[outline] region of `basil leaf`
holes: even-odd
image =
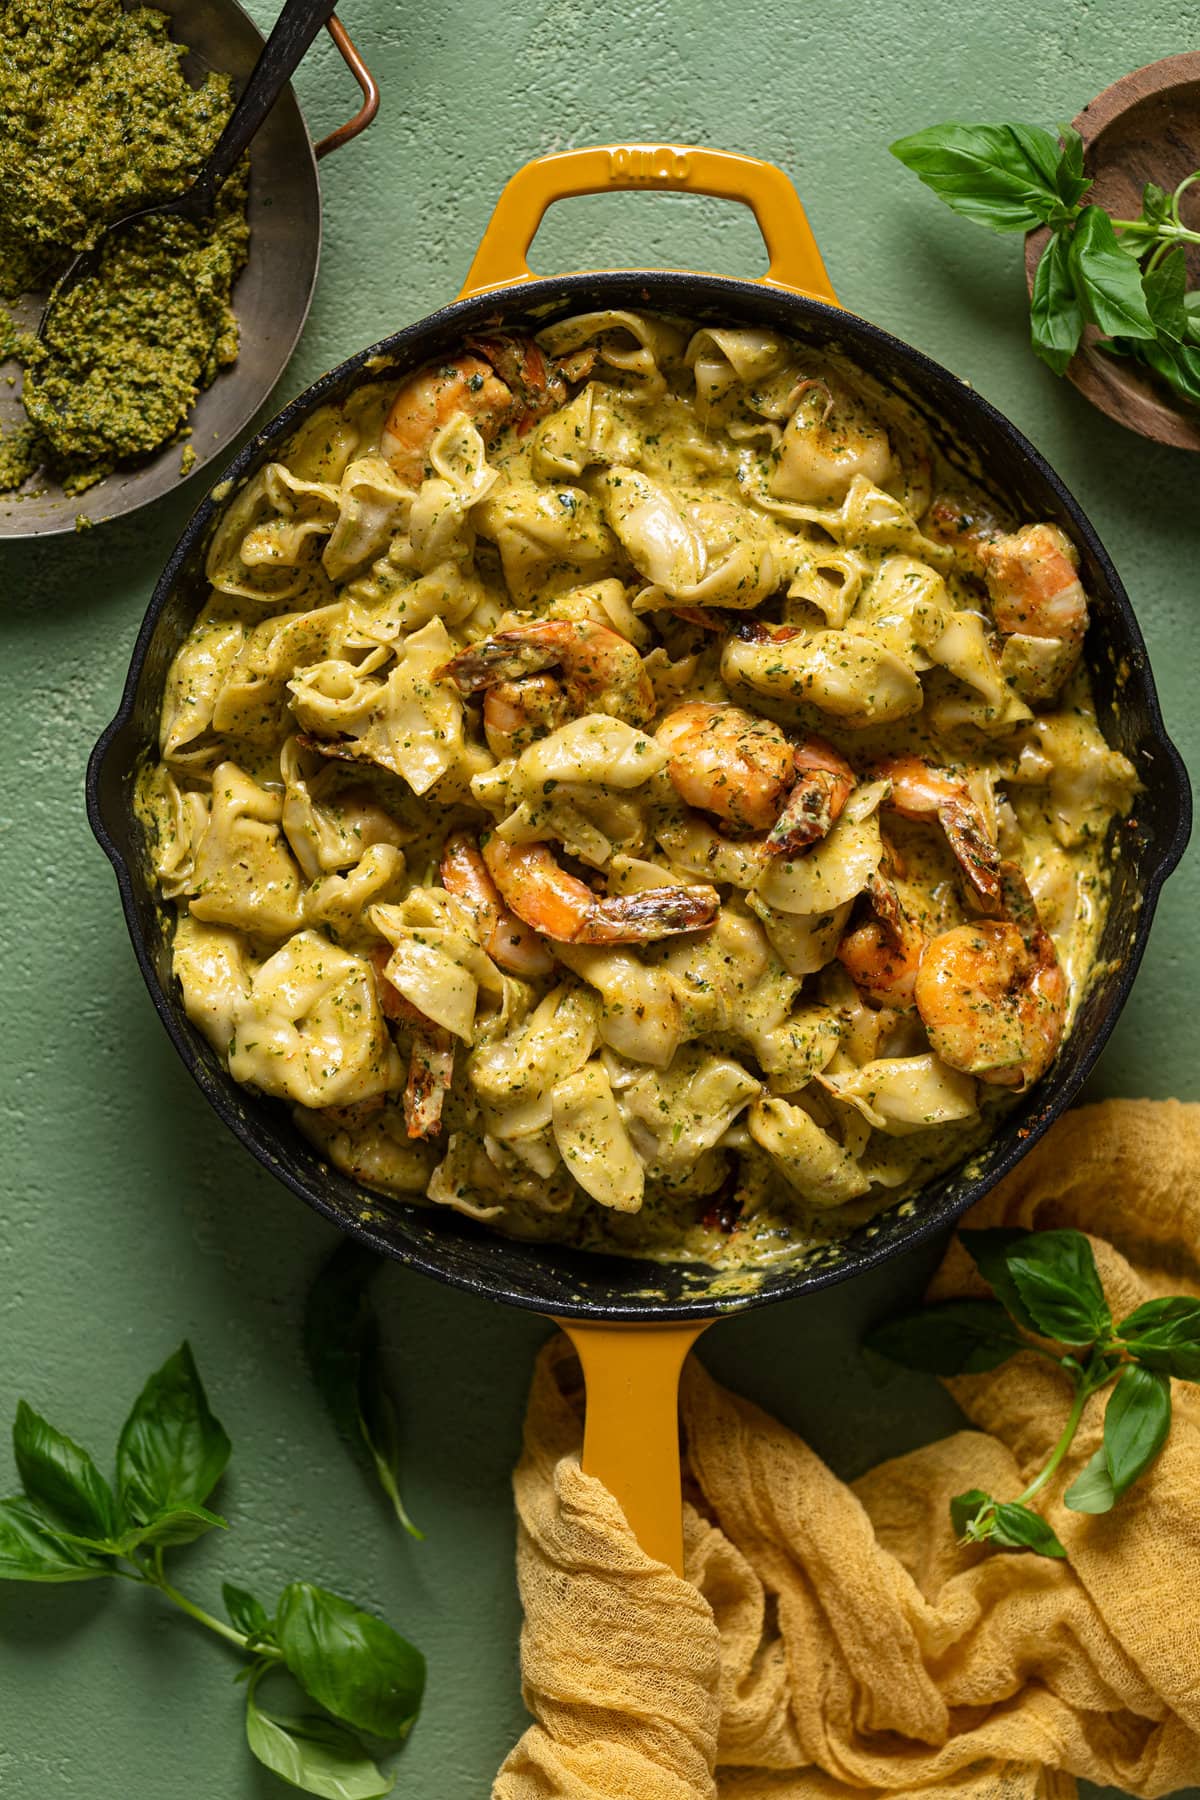
[[[975,1263],[980,1273],[1011,1316],[1026,1330],[1040,1334],[1040,1328],[1028,1310],[1008,1268],[1008,1255],[1016,1246],[1023,1245],[1034,1237],[1034,1233],[1015,1228],[994,1228],[985,1230],[960,1230],[959,1241]]]
[[[369,1288],[383,1260],[347,1239],[317,1274],[306,1303],[303,1332],[304,1349],[307,1363],[341,1436],[365,1469],[377,1477],[402,1527],[417,1540],[425,1537],[407,1513],[400,1492],[400,1438],[396,1407],[384,1380],[378,1322],[370,1303]]]
[[[1062,124],[1057,128],[1062,148],[1055,172],[1055,183],[1057,191],[1065,206],[1073,208],[1091,185],[1091,179],[1084,174],[1084,150],[1082,136],[1070,124]]]
[[[382,1621],[359,1610],[340,1597],[304,1582],[290,1584],[281,1595],[276,1617],[276,1637],[288,1669],[307,1692],[337,1718],[385,1739],[406,1736],[419,1710],[425,1679],[425,1662],[420,1652]]]
[[[227,1614],[233,1626],[249,1638],[261,1639],[270,1635],[270,1621],[265,1609],[255,1596],[233,1584],[225,1583],[222,1588],[222,1595]]]
[[[143,1545],[167,1547],[193,1542],[213,1528],[228,1529],[228,1522],[221,1516],[201,1506],[181,1506],[159,1513],[145,1526],[130,1534],[122,1541],[130,1546]]]
[[[53,1521],[77,1536],[109,1541],[116,1528],[116,1509],[112,1489],[88,1453],[48,1423],[22,1400],[18,1405],[13,1431],[13,1444],[17,1468],[28,1497]]]
[[[1104,1447],[1102,1443],[1064,1495],[1064,1503],[1069,1509],[1088,1514],[1101,1514],[1111,1509],[1116,1498],[1108,1468]]]
[[[871,1349],[903,1366],[942,1376],[982,1372],[997,1367],[1023,1347],[1023,1340],[1002,1306],[995,1302],[967,1300],[935,1305],[887,1320],[867,1334],[864,1343]]]
[[[1036,1329],[1048,1337],[1073,1346],[1086,1345],[1108,1335],[1112,1326],[1111,1313],[1105,1300],[1090,1245],[1083,1233],[1070,1229],[1029,1233],[1021,1242],[1011,1244],[1003,1254],[1007,1270]]]
[[[1195,343],[1200,343],[1200,290],[1191,290],[1184,295],[1184,305],[1188,340]]]
[[[1159,333],[1181,342],[1187,336],[1188,318],[1185,302],[1187,283],[1186,257],[1182,246],[1177,246],[1154,268],[1143,275],[1143,289],[1148,310]]]
[[[952,1524],[957,1535],[961,1538],[968,1536],[970,1527],[974,1525],[984,1511],[995,1507],[996,1503],[985,1491],[976,1489],[966,1491],[952,1498],[949,1507]]]
[[[210,1410],[189,1344],[185,1343],[147,1382],[120,1434],[117,1457],[118,1479],[122,1501],[135,1522],[150,1524],[158,1515],[201,1508],[224,1470],[231,1452],[230,1440]]]
[[[1038,127],[1015,124],[975,125],[947,122],[899,139],[890,146],[891,153],[915,173],[950,209],[999,233],[1027,231],[1062,214],[1063,202],[1056,182],[1060,151],[1052,135]]]
[[[1120,246],[1109,215],[1099,206],[1086,206],[1080,216],[1071,242],[1072,266],[1081,302],[1088,317],[1103,333],[1148,340],[1156,335],[1148,310],[1139,265],[1133,256]]]
[[[1194,404],[1200,404],[1200,344],[1182,344],[1173,342],[1168,338],[1161,338],[1153,342],[1128,340],[1125,347],[1148,366],[1181,397]],[[1197,327],[1193,325],[1189,327],[1189,335],[1197,336]]]
[[[263,1765],[299,1790],[330,1800],[376,1800],[392,1791],[394,1778],[383,1773],[371,1759],[362,1744],[343,1727],[321,1717],[279,1718],[264,1711],[257,1703],[252,1685],[247,1694],[246,1733],[250,1750]]]
[[[1171,1402],[1169,1377],[1139,1364],[1130,1364],[1125,1369],[1113,1390],[1105,1412],[1103,1449],[1115,1499],[1120,1499],[1148,1468],[1160,1452],[1170,1430]]]
[[[0,1501],[0,1579],[54,1583],[90,1580],[111,1574],[113,1565],[108,1558],[65,1539],[55,1529],[53,1523],[24,1495]]]
[[[1030,1508],[1016,1502],[998,1504],[991,1534],[991,1540],[1007,1548],[1029,1550],[1046,1557],[1057,1559],[1066,1559],[1066,1550],[1047,1521]]]
[[[1128,1351],[1140,1364],[1190,1382],[1200,1382],[1200,1301],[1182,1295],[1151,1301],[1142,1305],[1121,1322],[1118,1332]]]
[[[1059,376],[1063,375],[1079,343],[1084,323],[1072,272],[1070,239],[1057,231],[1050,239],[1037,265],[1031,299],[1031,341],[1036,354]]]

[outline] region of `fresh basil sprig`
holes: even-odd
[[[997,1229],[961,1232],[960,1239],[995,1295],[994,1301],[959,1300],[921,1308],[884,1322],[865,1337],[867,1347],[906,1367],[943,1376],[986,1372],[1025,1350],[1049,1360],[1065,1372],[1075,1390],[1065,1426],[1044,1467],[1015,1500],[1003,1502],[978,1489],[956,1496],[949,1505],[954,1530],[965,1543],[985,1542],[1062,1559],[1067,1553],[1051,1526],[1030,1505],[1067,1457],[1088,1398],[1112,1384],[1104,1418],[1103,1443],[1062,1497],[1067,1508],[1084,1513],[1107,1512],[1149,1468],[1163,1447],[1171,1425],[1170,1377],[1200,1383],[1200,1301],[1182,1295],[1148,1302],[1114,1325],[1086,1235],[1070,1229],[1037,1232]],[[1041,1339],[1067,1347],[1060,1354]]]
[[[1021,124],[967,125],[951,121],[893,142],[890,150],[951,209],[999,234],[1048,227],[1051,234],[1036,271],[1031,298],[1031,339],[1034,350],[1058,375],[1064,374],[1088,322],[1096,326],[1110,352],[1135,356],[1185,399],[1200,405],[1200,294],[1186,293],[1185,245],[1200,243],[1200,234],[1183,225],[1179,203],[1200,172],[1187,177],[1171,194],[1148,182],[1137,219],[1116,220],[1084,198],[1092,183],[1083,171],[1083,142],[1071,126],[1060,126],[1058,140],[1043,128]]]
[[[117,1576],[152,1589],[248,1657],[246,1728],[249,1745],[257,1759],[298,1789],[332,1800],[376,1800],[394,1786],[354,1733],[395,1743],[408,1735],[421,1703],[426,1669],[421,1653],[384,1622],[328,1591],[302,1581],[288,1584],[271,1615],[258,1597],[229,1583],[223,1589],[228,1625],[179,1591],[165,1573],[165,1552],[227,1522],[207,1505],[231,1455],[230,1440],[211,1411],[190,1349],[186,1343],[148,1380],[119,1436],[114,1487],[87,1452],[22,1401],[17,1408],[12,1441],[24,1493],[0,1502],[0,1579],[61,1583]],[[275,1671],[286,1671],[323,1711],[297,1719],[280,1718],[260,1706],[258,1688]]]
[[[400,1439],[397,1409],[383,1372],[379,1324],[370,1300],[370,1287],[384,1260],[347,1238],[318,1272],[307,1298],[303,1327],[304,1352],[310,1370],[339,1433],[364,1468],[375,1476],[402,1527],[415,1539],[425,1537],[410,1517],[400,1494]]]

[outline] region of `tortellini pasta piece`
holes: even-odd
[[[546,598],[613,574],[620,562],[620,546],[604,520],[597,501],[582,488],[566,485],[546,489],[504,480],[471,514],[481,535],[495,542],[500,554],[507,589],[519,606],[540,598]]]
[[[683,1037],[683,1008],[679,985],[669,972],[646,965],[633,950],[574,944],[556,945],[557,959],[597,991],[601,1002],[599,1030],[602,1041],[623,1055],[661,1069],[669,1064]]]
[[[245,940],[240,933],[225,927],[204,924],[187,912],[180,917],[175,934],[172,958],[173,972],[180,985],[188,1018],[201,1030],[218,1053],[226,1055],[250,987],[250,967]]]
[[[383,974],[393,987],[425,1017],[468,1044],[474,1041],[477,1000],[481,990],[499,1000],[503,993],[503,981],[495,965],[480,947],[470,915],[457,900],[440,888],[415,888],[400,905],[374,905],[369,912],[370,921],[393,948]]]
[[[387,547],[391,537],[414,500],[413,490],[400,481],[380,454],[372,454],[350,463],[340,482],[338,514],[322,553],[323,568],[333,582],[341,581],[360,565],[379,556]]]
[[[649,401],[660,397],[667,391],[664,369],[681,359],[685,346],[685,333],[671,322],[641,313],[613,309],[578,315],[552,325],[539,334],[538,343],[549,354],[557,357],[595,343],[601,363],[627,378],[639,398]]]
[[[263,937],[282,937],[298,929],[302,921],[303,880],[281,829],[282,797],[259,786],[233,762],[224,762],[213,771],[211,808],[207,825],[195,851],[190,910],[194,917],[207,923],[229,925]]]
[[[897,1137],[971,1117],[978,1111],[977,1084],[972,1077],[951,1068],[930,1052],[918,1055],[873,1060],[850,1072],[826,1072],[819,1079],[833,1096],[855,1107],[871,1127]]]
[[[551,481],[581,477],[590,466],[637,463],[642,447],[640,435],[623,415],[616,392],[604,384],[590,381],[572,400],[542,421],[533,433],[532,468],[536,477]]]
[[[367,849],[378,844],[401,848],[412,836],[366,789],[340,785],[331,789],[330,776],[338,777],[341,772],[326,765],[311,781],[304,773],[304,755],[296,736],[286,740],[280,753],[280,768],[285,787],[280,820],[291,849],[309,882],[358,863]]]
[[[780,334],[763,329],[706,327],[694,333],[687,347],[685,362],[692,369],[698,401],[709,409],[732,395],[750,387],[749,403],[757,410],[762,409],[763,394],[767,384],[782,377],[788,392],[795,382],[792,347]]]
[[[464,742],[462,704],[451,684],[439,680],[437,672],[455,650],[441,618],[436,618],[397,644],[394,664],[384,677],[377,672],[386,652],[375,653],[359,666],[336,660],[313,664],[289,682],[293,712],[300,723],[313,734],[353,740],[351,749],[343,753],[360,756],[404,778],[417,795],[425,794],[458,761]]]
[[[329,535],[339,511],[339,488],[330,482],[304,480],[281,462],[267,463],[223,513],[207,553],[206,573],[214,588],[225,594],[273,603],[294,597],[304,585],[304,566],[310,562],[316,539]]]
[[[196,848],[206,829],[209,817],[209,798],[201,791],[180,789],[166,765],[160,764],[145,772],[138,783],[137,806],[139,815],[148,828],[153,868],[164,898],[175,899],[187,895],[193,887]]]
[[[368,1111],[366,1105],[362,1117],[354,1117],[355,1107],[312,1110],[298,1106],[294,1115],[299,1128],[323,1151],[336,1168],[365,1186],[403,1197],[424,1194],[437,1156],[431,1146],[409,1139],[401,1109],[389,1103]]]
[[[597,1044],[597,1010],[594,998],[574,985],[560,985],[551,990],[517,1030],[476,1047],[467,1063],[468,1083],[482,1107],[490,1133],[503,1140],[530,1136],[550,1125],[552,1118],[551,1092],[556,1083],[574,1073],[587,1062]]]
[[[304,915],[308,922],[323,929],[336,943],[345,944],[378,936],[378,929],[371,918],[371,909],[378,904],[399,903],[404,899],[407,887],[405,853],[391,843],[382,842],[367,846],[356,866],[341,872],[326,872],[316,877],[304,896]]]
[[[544,793],[547,783],[598,784],[624,792],[640,786],[667,766],[667,753],[654,738],[623,721],[607,714],[588,714],[564,724],[523,751],[516,764],[515,779],[527,792]]]
[[[919,712],[924,704],[923,688],[911,663],[868,634],[848,628],[762,641],[730,637],[722,654],[721,675],[732,690],[749,689],[773,699],[814,706],[852,729],[893,722]]]
[[[646,1070],[613,1058],[610,1066],[622,1116],[651,1176],[676,1175],[691,1170],[704,1154],[715,1147],[762,1089],[762,1083],[731,1057],[716,1055],[696,1045],[685,1045],[665,1071]]]
[[[798,386],[795,407],[784,428],[769,486],[771,493],[780,499],[812,504],[842,502],[855,478],[882,486],[894,472],[894,458],[887,432],[840,383],[824,379],[803,381]]]
[[[589,1061],[583,1068],[557,1081],[551,1093],[553,1137],[571,1177],[599,1204],[621,1212],[636,1212],[642,1205],[646,1174],[623,1123],[606,1071],[600,1061]]]
[[[174,760],[211,726],[214,706],[229,671],[242,650],[250,628],[241,619],[228,617],[218,601],[205,607],[174,658],[166,681],[160,718],[159,739],[161,754],[166,760]]]
[[[252,973],[249,992],[237,1010],[235,1036],[228,1049],[230,1072],[235,1079],[273,1096],[314,1108],[362,1101],[404,1086],[405,1069],[384,1024],[371,965],[363,959],[336,947],[318,931],[304,930],[296,934]]]
[[[1047,787],[1046,807],[1055,839],[1066,848],[1075,847],[1101,834],[1112,814],[1125,815],[1141,785],[1131,761],[1108,746],[1094,721],[1082,714],[1062,713],[1037,718],[1026,731],[1011,781]]]
[[[854,1157],[814,1121],[807,1111],[783,1099],[774,1097],[757,1100],[750,1108],[747,1122],[751,1137],[766,1152],[776,1170],[807,1206],[819,1211],[839,1207],[866,1194],[871,1183]]]

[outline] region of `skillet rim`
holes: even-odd
[[[791,290],[740,278],[678,271],[607,270],[533,279],[455,300],[344,360],[295,397],[248,441],[197,505],[160,575],[135,641],[119,707],[93,748],[85,776],[87,812],[94,835],[114,867],[134,954],[156,1010],[187,1069],[222,1121],[266,1169],[335,1226],[377,1251],[461,1290],[555,1317],[642,1325],[714,1318],[791,1298],[854,1277],[942,1232],[1013,1168],[1077,1096],[1112,1033],[1140,966],[1163,885],[1180,860],[1190,835],[1191,798],[1185,765],[1165,726],[1143,637],[1129,597],[1091,521],[1061,478],[1024,434],[984,396],[933,358],[866,319]],[[911,378],[917,395],[946,386],[978,424],[998,432],[1036,480],[1049,489],[1100,569],[1114,615],[1108,629],[1130,664],[1144,723],[1144,745],[1159,752],[1164,807],[1174,800],[1173,823],[1146,838],[1144,882],[1136,896],[1136,918],[1102,1013],[1069,1074],[1050,1070],[1023,1111],[1005,1116],[1012,1140],[983,1173],[961,1179],[971,1157],[939,1179],[960,1178],[960,1186],[905,1220],[887,1241],[875,1241],[872,1230],[889,1209],[851,1236],[852,1249],[826,1265],[799,1264],[746,1293],[658,1301],[645,1292],[664,1265],[567,1247],[503,1238],[457,1215],[443,1223],[458,1236],[505,1247],[502,1261],[546,1270],[560,1264],[600,1280],[608,1268],[621,1272],[627,1291],[606,1301],[532,1290],[501,1274],[493,1280],[454,1266],[455,1240],[447,1236],[434,1250],[386,1237],[367,1220],[353,1218],[316,1186],[308,1186],[272,1152],[281,1128],[266,1125],[257,1139],[237,1111],[239,1089],[225,1072],[216,1079],[197,1053],[198,1037],[174,994],[163,988],[137,910],[133,872],[107,815],[114,782],[132,773],[132,761],[122,757],[151,643],[180,572],[230,493],[271,447],[294,430],[355,374],[370,380],[372,361],[417,367],[428,339],[455,326],[464,333],[494,316],[567,303],[582,290],[592,311],[619,288],[622,302],[678,313],[681,282],[701,301],[752,299],[760,309],[766,295],[792,315],[825,325],[826,340],[865,341]]]

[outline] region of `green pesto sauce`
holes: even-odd
[[[9,298],[46,287],[110,219],[182,191],[212,148],[231,110],[229,78],[212,73],[194,90],[179,68],[186,49],[170,40],[166,15],[145,7],[126,13],[117,0],[7,0],[0,12],[0,296]],[[76,288],[52,314],[49,341],[40,346],[0,309],[0,359],[12,356],[26,365],[23,399],[31,424],[0,439],[0,489],[16,488],[46,464],[68,492],[81,492],[130,459],[146,456],[178,434],[197,395],[237,354],[237,326],[230,305],[231,288],[247,254],[245,167],[225,185],[210,228],[162,219],[123,233],[105,250],[97,276]]]

